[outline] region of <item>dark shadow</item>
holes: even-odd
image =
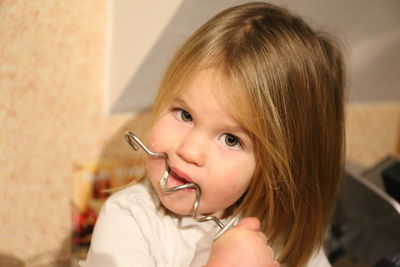
[[[179,7],[155,43],[148,55],[131,78],[124,91],[112,108],[112,112],[121,112],[142,110],[150,106],[157,91],[160,80],[165,67],[176,50],[184,41],[193,32],[202,24],[220,11],[231,6],[246,2],[242,0],[207,1],[191,0],[185,0]]]
[[[25,263],[21,260],[13,256],[2,254],[0,254],[0,266],[5,267],[24,267],[25,265]]]
[[[20,259],[15,256],[12,256],[4,254],[0,254],[0,267],[78,267],[78,265],[73,263],[73,259],[71,256],[71,238],[66,238],[63,242],[62,247],[57,251],[52,251],[48,253],[39,254],[25,260]]]
[[[349,70],[352,82],[351,91],[351,101],[389,100],[400,99],[400,92],[397,88],[400,51],[398,44],[399,39],[398,32],[399,23],[394,14],[395,10],[400,10],[400,5],[394,1],[390,1],[380,5],[371,0],[360,2],[348,2],[344,5],[333,2],[321,2],[317,0],[293,1],[270,0],[272,1],[265,1],[285,6],[301,15],[315,27],[334,31],[346,38],[350,49],[365,49],[365,45],[376,48],[370,51],[376,54],[380,50],[380,55],[368,55],[373,57],[369,63],[363,65],[362,69],[353,69],[349,65]],[[112,112],[138,111],[149,107],[156,93],[165,66],[176,50],[189,35],[201,25],[218,12],[229,7],[248,2],[244,0],[222,0],[218,1],[206,0],[185,0],[178,8],[172,18],[167,24],[148,54],[123,90],[122,94],[112,108]],[[393,33],[392,39],[385,42],[385,49],[377,50],[381,44],[375,42],[383,40],[382,33],[389,34]],[[382,20],[379,15],[385,13],[389,16]],[[354,14],[366,14],[355,19]],[[351,65],[357,64],[361,60],[357,58]]]
[[[25,261],[23,266],[28,267],[78,267],[78,265],[72,265],[73,259],[71,251],[71,238],[67,237],[63,242],[62,247],[57,251],[50,251],[52,252],[37,255],[30,258]],[[4,266],[0,265],[2,267]]]
[[[332,237],[329,241],[336,248],[329,253],[330,259],[334,263],[342,261],[341,257],[361,265],[353,265],[356,266],[378,266],[377,263],[400,253],[400,205],[383,191],[369,183],[366,177],[347,171],[343,178],[343,182],[339,196],[334,218],[331,222],[332,224]],[[381,265],[384,266],[397,266],[395,265]]]

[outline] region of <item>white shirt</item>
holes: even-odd
[[[146,267],[198,267],[206,264],[213,238],[220,228],[212,221],[199,223],[190,217],[175,217],[168,215],[158,208],[157,199],[148,184],[136,184],[118,192],[109,197],[102,208],[93,233],[91,244],[85,266],[90,267],[131,267],[135,266]],[[307,266],[311,267],[326,267],[330,265],[321,249],[311,260]]]

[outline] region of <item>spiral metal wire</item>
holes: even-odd
[[[171,170],[169,164],[168,155],[165,153],[157,153],[153,152],[143,144],[139,138],[134,134],[129,131],[125,133],[125,138],[129,145],[136,151],[138,150],[138,146],[142,148],[149,156],[157,158],[163,158],[166,162],[166,169],[163,174],[160,180],[160,185],[163,192],[168,193],[172,193],[181,190],[190,188],[195,189],[196,193],[194,204],[193,202],[192,216],[194,219],[200,222],[210,221],[211,220],[215,222],[221,229],[217,234],[217,238],[230,227],[233,223],[233,221],[229,223],[225,226],[221,221],[221,220],[214,216],[208,216],[202,215],[198,213],[198,208],[200,203],[201,191],[200,187],[194,183],[188,183],[184,184],[174,187],[168,188],[167,185],[169,175]]]

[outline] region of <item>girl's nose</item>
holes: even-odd
[[[188,132],[182,139],[177,149],[178,156],[182,158],[186,162],[194,164],[198,166],[203,166],[205,161],[206,153],[206,143],[204,142],[205,138],[201,134],[197,134],[192,132]]]

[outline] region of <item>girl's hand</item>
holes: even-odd
[[[249,217],[241,220],[236,226],[225,233],[218,239],[214,243],[211,250],[210,257],[206,266],[211,267],[276,267],[280,266],[278,262],[274,260],[273,250],[267,245],[267,240],[264,234],[259,231],[260,223],[258,219],[253,217]]]

